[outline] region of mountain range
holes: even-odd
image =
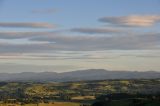
[[[60,82],[75,81],[79,81],[94,80],[98,80],[115,79],[153,79],[160,78],[160,72],[152,71],[143,72],[133,71],[109,71],[102,69],[90,69],[86,70],[81,70],[69,72],[60,73],[52,72],[38,72],[40,73],[31,72],[13,73],[0,73],[0,81],[51,81]]]

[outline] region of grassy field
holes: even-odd
[[[132,79],[128,80],[110,80],[92,81],[88,81],[68,82],[61,82],[57,83],[49,82],[0,82],[0,106],[20,106],[20,103],[20,102],[25,103],[27,104],[22,106],[80,106],[80,102],[81,103],[93,104],[96,100],[96,97],[102,96],[104,95],[121,93],[121,94],[125,93],[132,94],[145,94],[150,95],[150,99],[154,94],[155,99],[155,95],[160,95],[160,80],[158,79]],[[116,106],[118,103],[118,106],[127,106],[128,102],[121,100],[121,98],[117,99],[121,101],[116,101],[112,98],[110,99],[114,100],[111,103],[112,106]],[[148,106],[152,105],[158,102],[154,102],[146,105]],[[19,104],[1,104],[3,103],[19,103]],[[52,101],[54,101],[54,103],[48,103],[50,104],[47,103]],[[39,102],[39,104],[33,104],[31,103],[36,103]],[[160,97],[157,96],[156,100],[157,99],[159,98]],[[75,102],[77,103],[72,103]]]
[[[56,102],[52,103],[46,103],[32,104],[26,104],[22,106],[25,106],[79,106],[80,104],[79,103],[67,102]],[[20,104],[0,104],[0,106],[21,106]]]
[[[75,97],[70,98],[73,100],[95,100],[95,96],[79,96]]]

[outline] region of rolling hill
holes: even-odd
[[[143,72],[131,71],[109,71],[102,69],[89,69],[87,70],[83,70],[68,72],[61,73],[51,72],[41,72],[37,73],[31,72],[13,73],[1,73],[0,76],[0,81],[52,81],[59,82],[74,81],[78,81],[93,80],[97,80],[114,79],[151,79],[160,78],[160,72],[152,71]]]

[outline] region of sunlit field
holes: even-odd
[[[67,102],[56,102],[52,103],[46,103],[32,104],[27,104],[23,105],[17,104],[0,104],[0,106],[79,106],[80,104],[79,103]]]

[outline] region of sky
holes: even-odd
[[[112,71],[158,71],[160,72],[160,10],[160,0],[0,0],[0,73],[8,72],[6,73],[33,72],[64,72],[89,69],[104,69]]]

